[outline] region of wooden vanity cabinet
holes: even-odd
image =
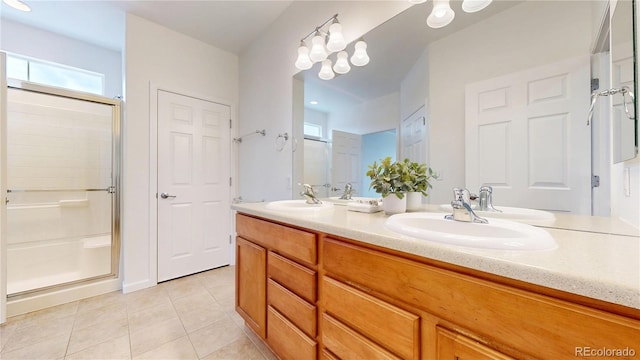
[[[440,360],[575,359],[579,348],[634,349],[634,354],[628,359],[640,359],[640,311],[456,266],[325,234],[289,226],[250,216],[239,214],[237,218],[237,288],[236,309],[246,322],[281,359],[310,360],[385,359]]]
[[[236,219],[237,240],[236,283],[236,309],[248,326],[264,339],[273,352],[283,359],[316,360],[318,355],[316,338],[317,334],[317,233],[279,224],[238,213]]]
[[[321,271],[323,283],[320,299],[321,316],[329,315],[339,319],[344,315],[335,309],[337,298],[332,295],[332,285],[327,287],[327,282],[349,288],[374,302],[380,302],[404,312],[403,318],[420,317],[420,347],[416,349],[421,359],[461,360],[466,359],[576,359],[576,348],[607,349],[636,348],[635,358],[639,358],[640,321],[638,317],[629,317],[569,302],[578,295],[571,295],[566,299],[544,295],[544,289],[531,284],[518,288],[513,280],[506,279],[502,282],[484,279],[482,273],[460,268],[460,272],[438,266],[383,249],[374,249],[349,240],[324,237],[321,246]],[[411,342],[405,343],[401,350],[374,336],[378,322],[373,320],[370,329],[360,329],[361,324],[345,319],[346,325],[384,349],[403,359],[415,358],[415,354],[400,352],[410,349]],[[370,307],[366,309],[368,319],[386,318],[389,327],[397,324],[387,309]],[[321,345],[341,358],[345,358],[331,348],[332,342]],[[352,353],[349,357],[358,358],[362,354]],[[401,344],[397,338],[392,344]],[[394,334],[401,335],[400,331],[394,330]],[[344,292],[340,297],[347,298]],[[407,340],[407,333],[402,337]]]

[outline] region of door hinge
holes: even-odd
[[[426,118],[424,115],[422,118],[423,126],[426,126]]]
[[[599,78],[594,78],[592,79],[591,80],[591,90],[592,92],[598,90],[599,88]]]
[[[229,177],[229,186],[232,187],[232,177]]]
[[[229,235],[229,244],[232,244],[232,237],[233,236]]]
[[[109,186],[107,189],[108,193],[112,194],[116,193],[116,187],[114,186]]]
[[[597,175],[592,175],[591,183],[591,187],[594,188],[599,187],[600,185],[600,177]]]
[[[231,130],[232,126],[232,119],[229,119],[229,127]]]

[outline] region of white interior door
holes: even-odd
[[[158,97],[158,282],[229,264],[231,251],[229,240],[231,219],[229,181],[230,176],[229,131],[230,106],[159,90]]]
[[[363,185],[362,181],[364,173],[361,172],[362,144],[362,136],[355,134],[334,130],[332,132],[332,150],[331,148],[332,167],[331,171],[332,177],[332,186],[344,190],[346,184],[350,182],[356,194],[362,194]]]
[[[399,160],[403,160],[408,157],[412,162],[424,163],[428,163],[427,132],[428,128],[425,113],[425,108],[424,106],[402,121],[401,130],[401,155]]]
[[[494,204],[587,214],[591,213],[591,199],[590,128],[586,125],[590,96],[590,65],[588,57],[580,57],[467,85],[466,90],[466,146],[465,153],[466,187],[475,192],[483,183],[494,187]]]

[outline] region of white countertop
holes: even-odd
[[[612,229],[610,222],[600,228],[596,225],[586,226],[587,231],[579,231],[544,227],[558,243],[558,249],[546,251],[517,251],[477,249],[431,242],[397,234],[385,228],[384,223],[388,217],[381,212],[371,214],[348,211],[345,206],[334,205],[331,209],[314,212],[297,212],[265,209],[266,203],[243,203],[231,205],[233,209],[240,212],[347,238],[362,242],[494,274],[613,303],[633,308],[640,309],[640,235],[624,235],[610,234]],[[590,217],[584,216],[580,223],[587,224]]]

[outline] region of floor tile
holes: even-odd
[[[148,327],[142,328],[137,331],[130,334],[131,346],[131,352],[134,357],[152,350],[177,339],[187,335],[180,320],[176,317],[152,325]]]
[[[43,341],[31,342],[24,346],[17,348],[16,350],[10,351],[3,350],[0,354],[0,359],[7,360],[18,359],[22,360],[27,359],[61,359],[64,357],[67,346],[68,335],[63,334],[62,335],[45,338]]]
[[[165,344],[153,350],[134,357],[134,359],[164,360],[173,360],[178,359],[182,360],[199,359],[188,337],[185,336]]]
[[[76,320],[74,324],[74,329],[80,329],[97,325],[103,323],[113,321],[127,321],[127,311],[121,305],[115,304],[98,308],[91,311],[83,311],[76,316]]]
[[[173,319],[178,317],[176,312],[171,302],[170,301],[144,310],[129,314],[129,326],[131,333],[136,332],[142,329],[167,320]]]
[[[122,336],[90,347],[81,351],[66,356],[64,360],[127,360],[131,359],[131,355],[128,336]]]
[[[117,306],[126,309],[126,296],[119,291],[116,291],[82,300],[79,303],[78,314],[80,314],[102,308],[107,307],[113,306]]]
[[[248,337],[244,336],[239,339],[225,346],[205,357],[203,360],[227,360],[231,359],[254,360],[264,360],[265,358]]]
[[[155,306],[169,302],[170,300],[164,289],[158,286],[153,287],[133,292],[125,295],[125,299],[127,304],[127,310],[129,313],[136,312]]]
[[[69,316],[67,317],[45,321],[36,325],[32,322],[30,322],[30,326],[21,325],[17,330],[13,332],[3,350],[4,351],[11,351],[48,340],[51,338],[65,336],[69,339],[74,320],[74,316]]]
[[[188,335],[200,359],[243,337],[245,333],[228,317],[192,333]]]
[[[103,322],[100,322],[90,326],[78,328],[74,326],[72,331],[67,350],[68,353],[75,353],[79,351],[115,338],[129,335],[127,318],[117,317]]]

